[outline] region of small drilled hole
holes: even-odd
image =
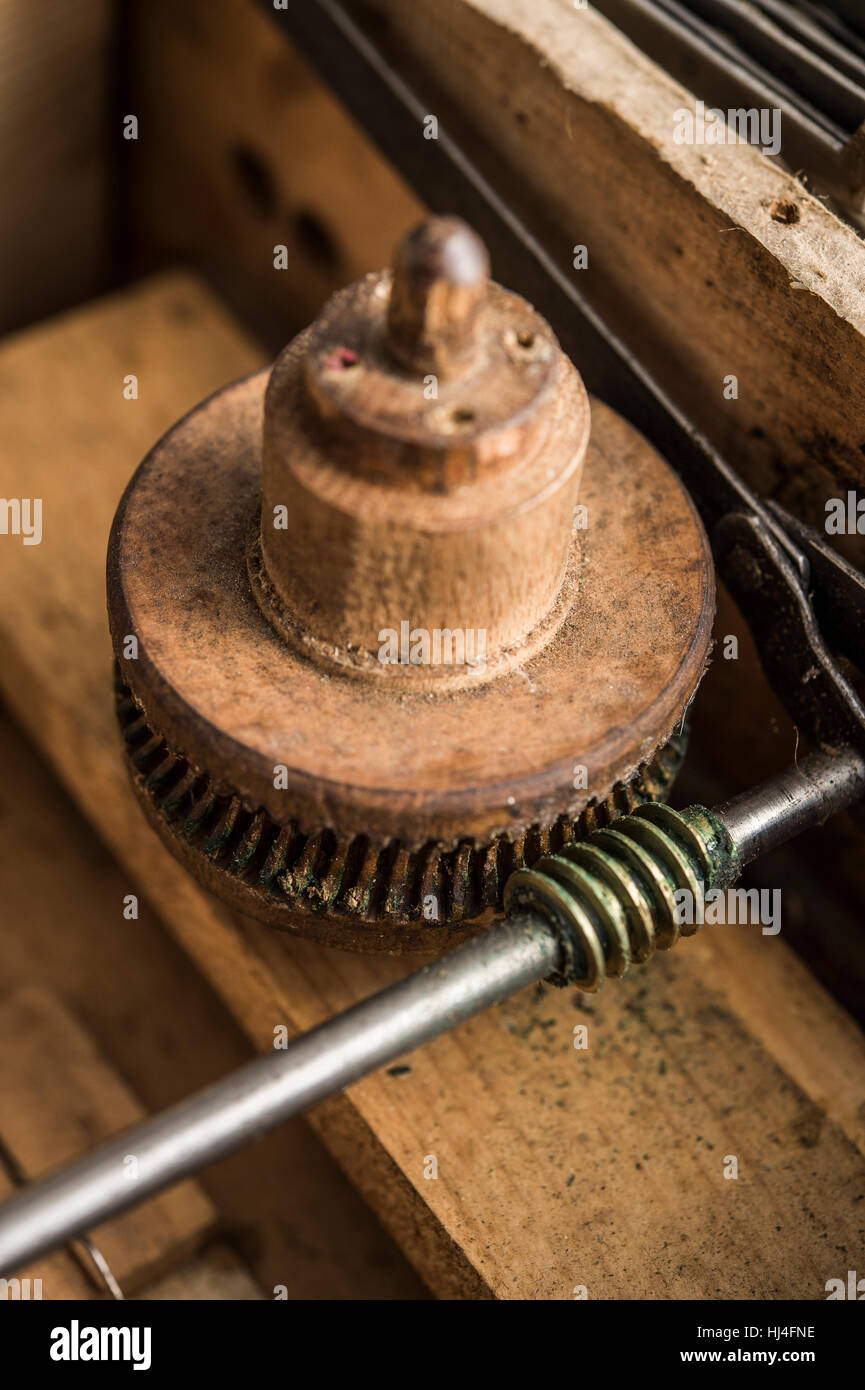
[[[800,221],[801,214],[798,205],[793,201],[778,199],[772,202],[769,209],[770,217],[777,222],[787,225],[793,225]]]
[[[238,146],[232,150],[230,155],[235,175],[249,203],[257,215],[263,218],[273,218],[277,210],[277,194],[271,174],[264,160],[252,149],[246,146]]]
[[[520,347],[527,349],[531,349],[535,343],[535,335],[527,331],[522,331],[517,334],[517,341]]]
[[[323,270],[336,270],[339,265],[339,253],[335,240],[321,219],[310,211],[302,210],[294,217],[294,234],[299,247],[310,262]]]
[[[458,408],[453,411],[452,416],[453,423],[457,425],[469,424],[475,420],[475,412],[468,408]]]

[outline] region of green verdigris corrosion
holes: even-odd
[[[740,857],[723,821],[710,809],[695,804],[677,814],[701,837],[705,846],[705,888],[726,888],[736,881],[742,873]]]

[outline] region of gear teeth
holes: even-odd
[[[147,789],[156,793],[163,793],[173,775],[176,781],[177,773],[185,766],[184,760],[170,753],[166,752],[165,756],[161,758],[156,767],[147,777]]]
[[[233,796],[220,814],[216,824],[209,836],[204,847],[205,854],[212,859],[218,859],[224,852],[234,834],[243,809],[239,796]]]
[[[468,842],[458,846],[452,865],[450,908],[448,919],[454,921],[463,921],[470,915],[474,897],[471,876],[475,855],[474,847]]]
[[[116,687],[117,714],[136,784],[155,812],[192,846],[229,876],[244,883],[273,904],[365,922],[427,923],[431,931],[443,923],[470,924],[483,915],[501,911],[505,884],[511,874],[535,862],[563,856],[589,872],[577,853],[588,833],[604,831],[615,820],[615,834],[623,833],[623,816],[667,794],[684,756],[686,734],[675,735],[631,781],[615,787],[607,798],[586,808],[576,821],[562,816],[551,826],[533,826],[510,841],[504,834],[489,843],[461,842],[454,850],[444,850],[432,843],[413,853],[401,844],[375,845],[364,836],[337,838],[330,828],[305,836],[294,822],[279,826],[263,809],[245,808],[240,798],[215,782],[151,729],[131,690],[118,680]],[[640,939],[639,923],[645,919],[645,905],[632,901],[624,907],[634,961],[664,941],[664,931],[652,933],[651,943]],[[628,841],[632,860],[646,852],[633,834]],[[614,953],[606,963],[607,974],[618,960]],[[609,852],[614,865],[628,856]],[[657,833],[668,833],[659,820]],[[606,886],[617,870],[610,868]]]
[[[389,920],[401,920],[404,902],[410,890],[410,870],[414,856],[404,847],[399,847],[391,863],[383,904],[382,915]]]
[[[284,872],[287,862],[291,856],[290,851],[297,837],[296,829],[292,824],[280,828],[272,843],[259,873],[259,882],[266,890]]]
[[[188,840],[192,840],[202,832],[207,823],[211,821],[217,802],[217,798],[208,778],[204,780],[204,784],[195,796],[195,787],[192,794],[193,804],[183,824],[183,834]]]
[[[352,914],[362,919],[367,919],[375,893],[379,855],[377,850],[368,842],[364,840],[361,860],[356,880],[340,900]]]
[[[264,812],[260,811],[254,816],[232,855],[229,867],[230,872],[237,875],[245,871],[250,862],[258,852],[264,835],[268,827],[268,820]]]
[[[167,751],[164,741],[157,735],[152,734],[131,753],[131,761],[135,769],[147,775]]]
[[[497,905],[500,891],[500,885],[504,880],[501,867],[501,861],[503,852],[501,843],[494,843],[485,847],[480,851],[481,855],[480,877],[481,883],[481,901],[484,909],[495,909]]]
[[[293,866],[285,869],[277,880],[285,895],[299,898],[305,895],[314,881],[314,874],[318,853],[318,843],[316,837],[308,837]]]
[[[425,917],[433,923],[447,920],[443,907],[445,886],[442,856],[436,852],[435,847],[431,846],[424,853],[425,861],[420,881],[420,900],[421,910]]]
[[[324,909],[329,909],[337,899],[344,882],[348,866],[348,852],[351,841],[344,838],[335,841],[329,864],[321,879],[321,904]]]
[[[197,776],[196,770],[183,763],[185,770],[164,798],[163,804],[166,816],[172,820],[176,819],[187,803],[191,802],[193,789]]]
[[[150,731],[144,715],[140,713],[131,701],[125,701],[118,708],[118,716],[122,718],[121,709],[130,715],[130,721],[123,728],[123,736],[126,742],[132,747],[144,737],[150,737]]]

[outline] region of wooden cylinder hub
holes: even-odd
[[[574,583],[573,518],[590,429],[590,406],[581,380],[543,319],[523,300],[489,281],[487,252],[476,234],[455,218],[434,218],[412,231],[398,248],[393,271],[374,274],[334,296],[312,328],[291,344],[273,368],[265,402],[260,545],[253,543],[250,572],[263,610],[282,636],[327,664],[392,681],[485,680],[549,639],[564,615],[563,590]]]

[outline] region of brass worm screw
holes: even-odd
[[[647,804],[556,854],[543,857],[530,869],[518,869],[506,883],[504,905],[509,916],[536,912],[552,922],[560,936],[565,962],[558,982],[574,984],[586,992],[598,991],[607,975],[621,977],[632,962],[642,964],[658,949],[670,949],[682,935],[694,935],[702,921],[705,892],[711,888],[729,886],[741,873],[740,857],[722,820],[706,807],[693,806],[679,813],[663,803]],[[683,923],[674,894],[684,889],[695,909]]]

